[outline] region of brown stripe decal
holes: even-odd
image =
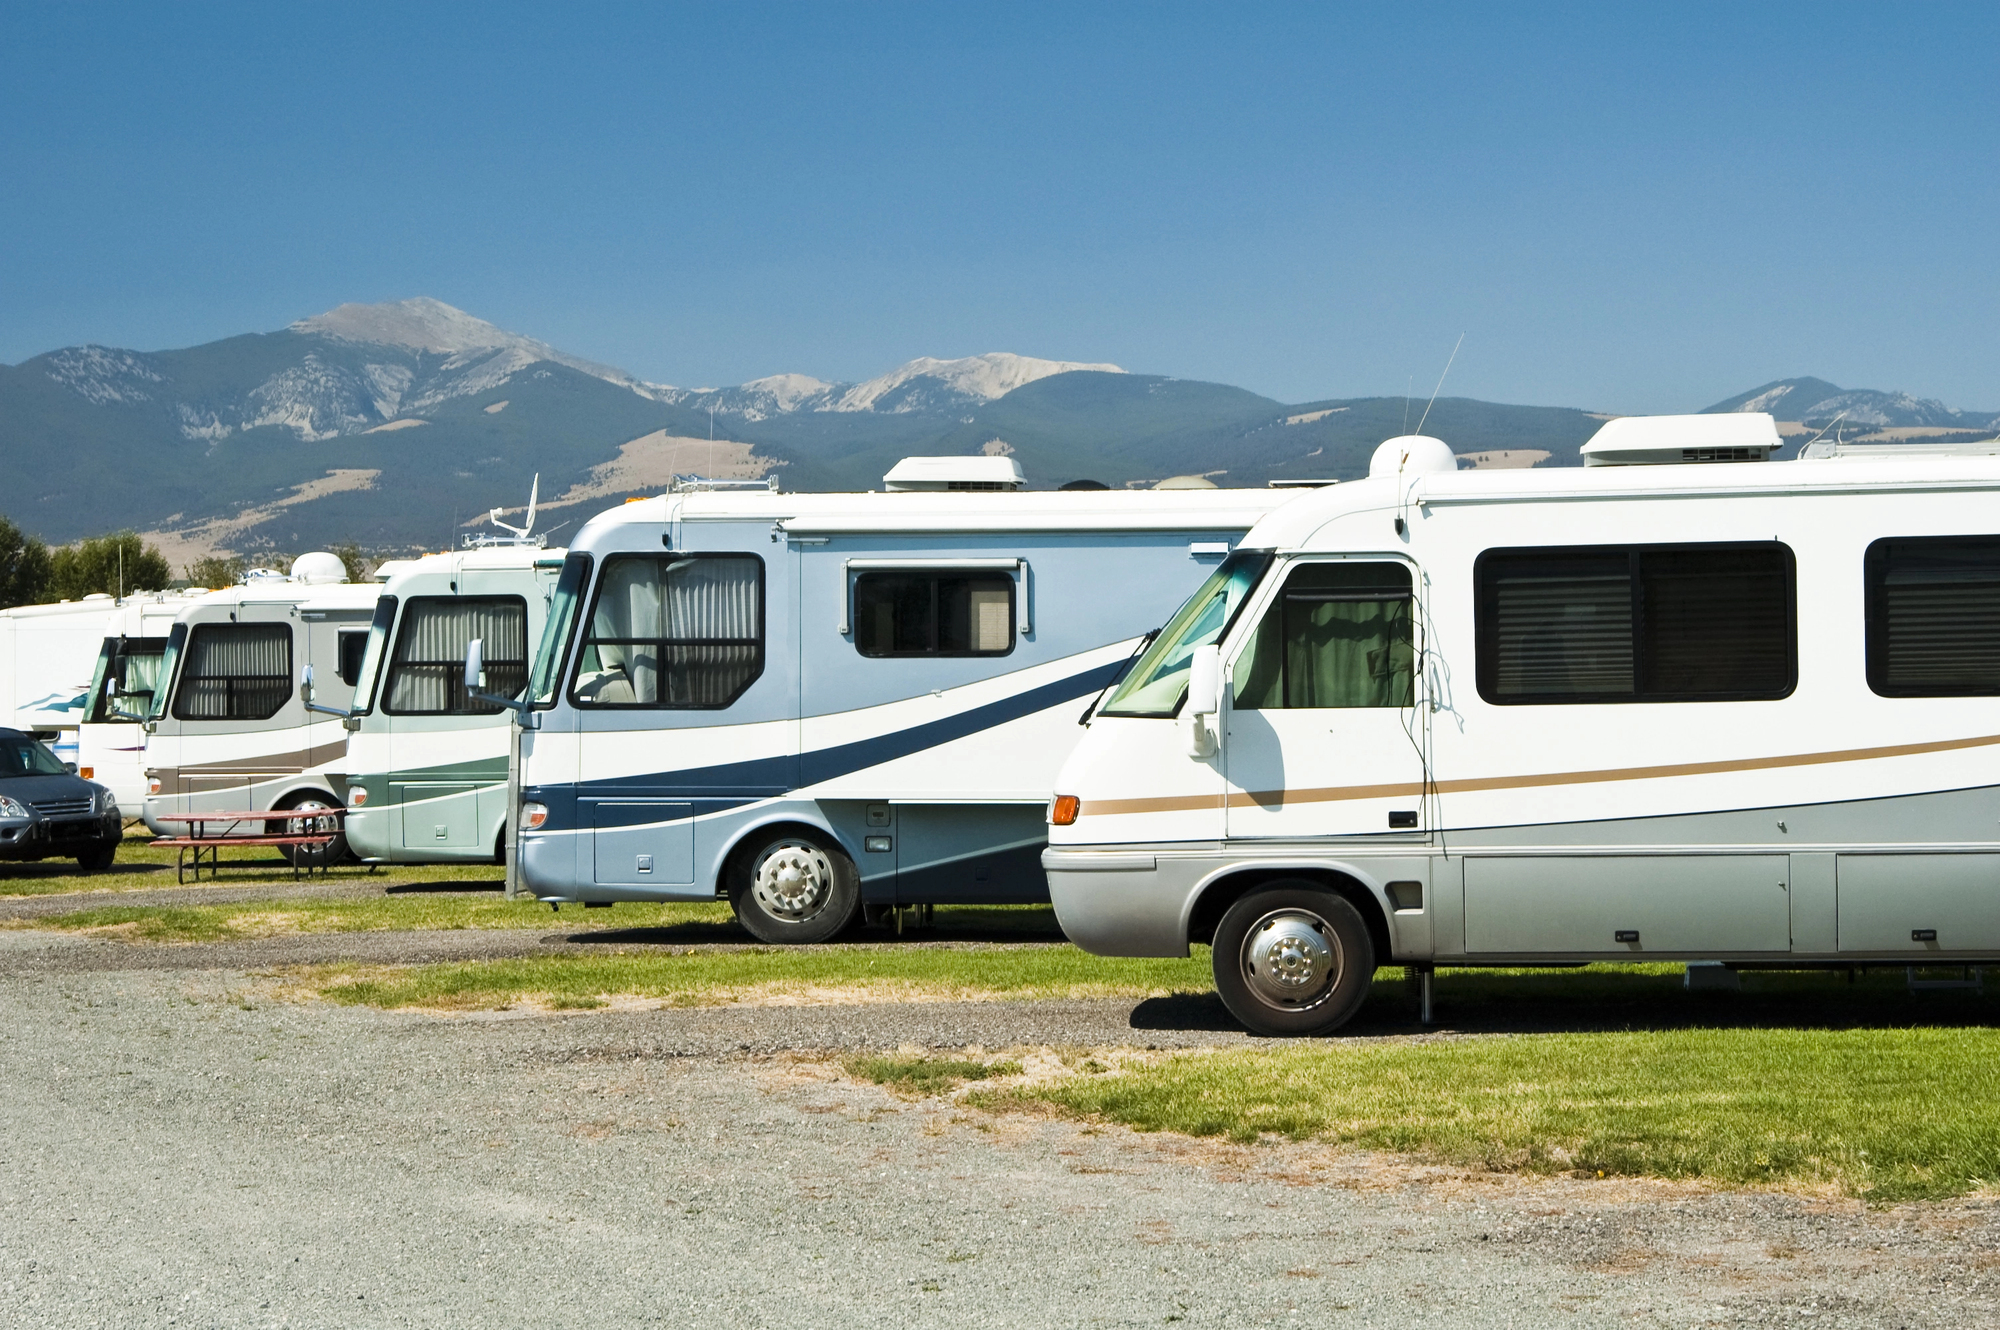
[[[1431,789],[1437,794],[1464,793],[1742,772],[1928,754],[2000,744],[2000,734],[1929,742],[1778,756],[1643,767],[1461,779],[1436,782]],[[1227,797],[1227,807],[1277,809],[1286,805],[1400,797],[1420,797],[1424,787],[1410,783],[1249,792],[1231,791]],[[1224,807],[1224,796],[1220,794],[1088,801],[1079,809],[1082,816],[1210,810]]]

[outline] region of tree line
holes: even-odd
[[[116,596],[168,589],[175,581],[172,567],[156,546],[144,543],[137,533],[127,530],[51,549],[45,542],[22,531],[6,517],[0,515],[0,609],[78,599],[97,592]],[[184,569],[186,585],[220,590],[240,582],[249,565],[242,557],[210,556],[196,560]],[[344,562],[350,582],[367,580],[371,561],[351,542],[331,550]]]

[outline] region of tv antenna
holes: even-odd
[[[534,524],[538,497],[539,475],[537,472],[531,485],[531,493],[524,524],[517,527],[500,520],[506,509],[496,507],[489,512],[489,520],[493,525],[512,534],[516,542],[524,544],[528,542],[530,533]]]
[[[1462,344],[1466,334],[1462,332],[1458,339],[1434,390],[1419,423],[1417,433],[1421,435],[1424,424],[1427,420],[1428,414],[1436,398]]]

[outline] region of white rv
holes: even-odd
[[[338,557],[317,552],[299,557],[288,577],[264,577],[205,597],[181,611],[170,633],[148,722],[145,821],[156,833],[180,833],[184,824],[161,819],[187,813],[338,807],[344,790],[341,767],[348,737],[340,716],[311,709],[308,702],[343,711],[353,697],[381,584],[348,585]],[[294,852],[331,863],[346,855],[344,840],[337,838],[327,848]],[[314,672],[313,697],[306,697],[300,678],[309,666]]]
[[[124,599],[106,626],[88,692],[72,713],[80,720],[74,738],[79,774],[111,789],[123,809],[138,810],[147,798],[144,721],[149,714],[172,626],[183,609],[210,594],[206,589],[135,594]]]
[[[59,757],[73,764],[77,759],[76,735],[90,690],[92,669],[106,637],[115,633],[122,603],[108,594],[95,594],[73,601],[0,610],[0,726],[48,736]]]
[[[1378,449],[1369,479],[1303,495],[1256,526],[1096,712],[1057,783],[1045,864],[1061,925],[1080,946],[1103,955],[1167,956],[1211,942],[1217,990],[1246,1026],[1271,1035],[1326,1032],[1356,1011],[1377,964],[1482,965],[1697,959],[1744,965],[1970,964],[2000,957],[2000,456],[1849,456],[1769,463],[1779,437],[1767,415],[1617,419],[1586,445],[1584,469],[1466,472],[1436,439],[1398,438]]]
[[[524,544],[490,544],[403,563],[383,587],[351,711],[344,769],[349,851],[365,862],[493,861],[504,857],[511,720],[502,705],[468,696],[461,666],[471,640],[481,641],[487,688],[511,699],[519,696],[527,681],[530,653],[539,638],[565,551]]]
[[[553,902],[729,898],[747,929],[768,941],[818,941],[865,912],[879,918],[898,906],[1047,900],[1039,858],[1052,779],[1076,734],[1075,716],[1119,673],[1139,643],[1254,523],[1292,496],[1274,491],[1023,492],[1012,459],[936,459],[892,472],[892,493],[808,494],[700,486],[624,505],[586,523],[567,553],[522,710],[519,872],[528,891]]]

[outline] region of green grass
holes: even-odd
[[[581,922],[581,910],[559,918],[537,901],[508,901],[496,891],[428,892],[405,895],[385,894],[354,898],[284,898],[179,906],[99,906],[13,922],[12,927],[71,931],[112,929],[130,940],[150,942],[205,942],[285,934],[454,929],[512,929],[561,930]],[[615,923],[626,928],[670,929],[695,925],[709,932],[733,931],[728,905],[712,902],[664,905],[630,904],[620,907],[623,919],[595,911],[590,917],[592,929]]]
[[[412,1007],[457,1010],[500,1009],[526,1002],[555,1007],[589,1007],[620,998],[663,1001],[673,1005],[713,1005],[741,1001],[987,999],[1130,997],[1200,991],[1208,986],[1206,954],[1181,960],[1116,961],[1093,957],[1068,945],[916,947],[883,943],[809,949],[735,948],[674,954],[622,952],[588,956],[549,956],[404,967],[322,967],[303,976],[307,987],[334,1001],[388,1008]]]
[[[154,849],[151,835],[142,828],[126,836],[112,869],[95,873],[82,871],[73,859],[52,859],[29,862],[0,862],[0,898],[87,892],[122,892],[176,888],[174,849]],[[365,865],[347,865],[332,871],[330,880],[371,879],[385,886],[418,882],[451,883],[499,882],[502,870],[491,863],[450,865],[384,865],[371,875]],[[201,885],[235,886],[293,881],[293,870],[271,847],[241,847],[223,853],[223,872],[212,880],[204,869]]]
[[[1877,1201],[1942,1197],[2000,1184],[2000,1031],[1988,1029],[1693,1029],[1546,1034],[1449,1040],[1292,1044],[1241,1051],[1174,1054],[1102,1074],[974,1095],[992,1108],[1034,1102],[1140,1129],[1251,1141],[1267,1133],[1413,1153],[1457,1164],[1507,1170],[1698,1179],[1724,1184],[1827,1188]]]
[[[873,1056],[863,1055],[846,1059],[843,1065],[850,1075],[882,1085],[908,1097],[929,1097],[947,1092],[966,1082],[1021,1074],[1022,1064],[1012,1060],[985,1061],[914,1055]]]

